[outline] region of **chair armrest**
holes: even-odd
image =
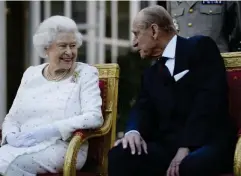
[[[239,135],[235,150],[234,161],[234,175],[236,176],[240,176],[241,174],[241,137],[240,132],[239,130]]]
[[[112,125],[112,120],[111,118],[107,118],[104,123],[102,127],[98,129],[94,130],[78,130],[74,133],[73,137],[70,142],[65,156],[64,171],[63,169],[64,176],[75,176],[76,174],[76,167],[77,155],[79,151],[82,144],[86,141],[91,138],[103,136],[107,134],[110,130]]]

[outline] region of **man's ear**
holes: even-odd
[[[152,37],[156,40],[158,37],[160,30],[159,32],[159,28],[157,24],[152,24],[151,27],[152,33]]]

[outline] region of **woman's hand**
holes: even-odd
[[[8,143],[13,146],[18,147],[30,147],[35,145],[39,143],[49,139],[53,137],[57,137],[61,138],[61,135],[57,128],[54,127],[50,125],[48,125],[45,127],[36,129],[30,132],[22,132],[15,135],[11,135],[9,136],[10,141],[7,140]]]
[[[9,133],[8,135],[7,133],[6,139],[7,143],[12,146],[16,147],[20,147],[22,145],[19,145],[23,142],[19,142],[18,139],[17,139],[20,134],[21,133]]]
[[[61,138],[61,135],[58,129],[50,125],[48,125],[45,127],[36,129],[30,132],[25,132],[21,134],[16,138],[21,141],[25,141],[26,144],[22,144],[27,147],[33,146],[39,143],[49,139],[53,137],[57,137]]]

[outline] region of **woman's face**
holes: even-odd
[[[74,64],[76,60],[77,56],[78,50],[76,42],[75,34],[71,32],[62,32],[57,35],[55,40],[46,51],[47,56],[48,54],[49,62],[54,68],[59,69],[70,69]]]

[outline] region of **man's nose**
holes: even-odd
[[[133,47],[137,47],[138,46],[138,42],[134,41],[133,42]]]
[[[135,36],[132,40],[133,47],[137,47],[138,45],[138,43],[136,38]]]

